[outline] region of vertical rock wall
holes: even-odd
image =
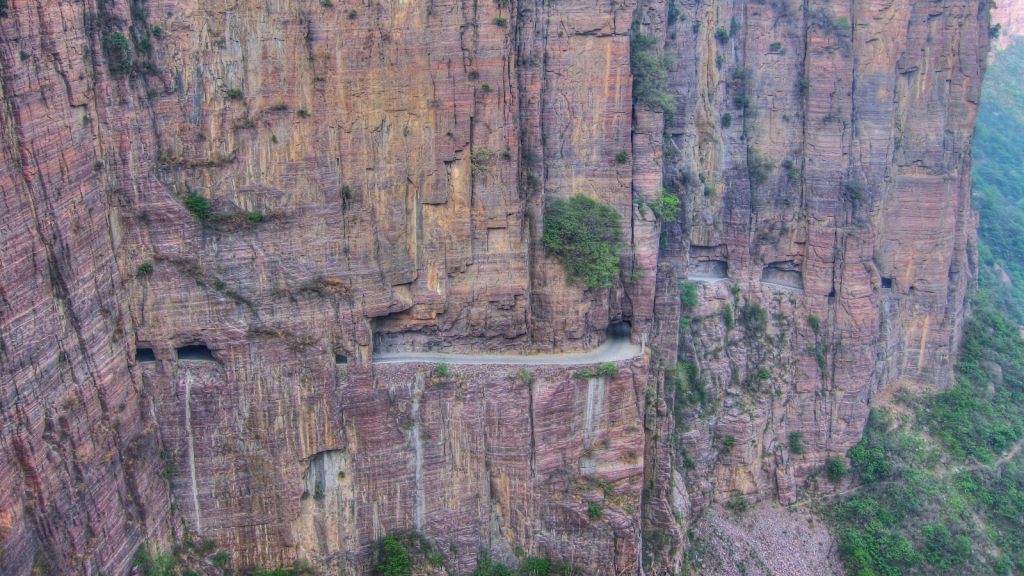
[[[663,573],[677,564],[687,529],[705,506],[734,497],[794,501],[808,474],[858,441],[872,395],[898,381],[946,386],[971,274],[970,140],[988,45],[987,8],[977,3],[734,3],[440,0],[402,3],[293,1],[135,2],[11,0],[0,22],[0,83],[3,129],[0,236],[0,572],[125,573],[142,541],[169,542],[185,526],[231,550],[235,567],[276,565],[307,557],[323,568],[366,571],[373,542],[391,531],[417,530],[433,541],[455,573],[471,572],[481,548],[509,563],[522,551],[579,564],[592,574]],[[620,281],[605,291],[572,286],[541,244],[544,202],[581,192],[618,210],[627,242]],[[644,359],[620,363],[617,378],[577,379],[569,367],[532,368],[532,384],[512,367],[460,369],[445,379],[425,365],[373,365],[373,350],[529,352],[592,349],[619,320],[631,322],[634,342],[652,345]],[[629,38],[650,34],[667,62],[673,114],[633,104]],[[683,202],[677,222],[662,222],[645,207],[665,189]],[[696,306],[680,305],[678,280],[717,275],[723,280],[699,285]],[[213,351],[214,363],[175,361],[175,347],[202,343]],[[209,199],[213,217],[201,223],[184,206],[190,193]],[[789,433],[802,432],[806,454],[789,454]],[[157,363],[134,362],[136,347],[152,347]],[[118,32],[131,44],[121,55],[112,40]],[[595,502],[604,507],[600,520],[586,514]]]

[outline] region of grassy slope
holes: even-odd
[[[1024,443],[1024,344],[1017,325],[1024,322],[1024,58],[1023,42],[998,55],[986,78],[974,145],[974,205],[981,215],[979,233],[980,279],[957,370],[957,384],[947,392],[923,397],[904,395],[897,400],[911,409],[895,414],[882,410],[873,412],[863,441],[848,453],[862,486],[825,510],[840,544],[840,553],[850,574],[1004,574],[1024,571],[1024,450],[1017,451]],[[1007,287],[994,265],[1002,267],[1013,283]]]

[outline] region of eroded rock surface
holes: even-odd
[[[899,379],[936,387],[948,385],[972,271],[974,221],[969,209],[970,143],[988,48],[988,6],[977,2],[642,2],[438,0],[415,2],[220,1],[64,2],[12,0],[0,20],[0,163],[0,573],[125,574],[143,541],[166,544],[186,526],[231,552],[233,567],[276,566],[306,557],[325,570],[367,573],[373,543],[387,533],[418,530],[442,552],[452,573],[471,573],[481,549],[510,564],[520,552],[578,564],[589,574],[668,573],[678,568],[690,529],[706,507],[732,499],[796,501],[812,472],[859,440],[872,396]],[[627,244],[615,286],[597,291],[571,284],[541,243],[544,202],[581,192],[618,210]],[[465,366],[444,377],[427,364],[372,364],[373,352],[550,353],[593,350],[617,322],[628,322],[645,357],[619,363],[615,378],[575,378],[576,366]],[[669,115],[633,101],[629,38],[639,32],[655,36],[658,55],[668,56]],[[664,188],[683,202],[675,222],[664,222],[649,207]],[[176,361],[176,347],[207,345],[217,361]],[[189,193],[209,199],[213,217],[201,223],[184,205]],[[680,304],[679,282],[703,277],[694,306]],[[135,361],[138,347],[153,348],[156,363]],[[801,433],[803,454],[790,451],[791,433]],[[130,42],[122,55],[111,39],[118,32]]]

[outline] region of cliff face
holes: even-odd
[[[232,552],[234,567],[284,564],[303,557],[324,568],[366,572],[373,543],[385,534],[417,529],[445,554],[452,573],[471,572],[481,548],[510,564],[518,551],[577,564],[590,574],[663,573],[678,565],[687,529],[706,506],[738,497],[793,502],[810,474],[859,440],[872,396],[898,385],[947,386],[971,273],[970,142],[988,47],[988,11],[977,2],[658,2],[517,1],[343,2],[54,2],[12,0],[0,22],[0,84],[3,126],[0,231],[0,572],[123,573],[138,545],[197,532]],[[627,242],[619,282],[603,291],[567,284],[563,270],[541,245],[544,203],[581,192],[618,210]],[[372,364],[374,351],[551,352],[591,349],[605,339],[608,326],[624,320],[648,352],[607,378],[574,379],[571,367],[454,367],[447,377],[422,364]],[[658,58],[667,57],[671,115],[633,101],[629,39],[638,33],[654,36]],[[647,207],[664,188],[683,202],[676,222],[663,222]],[[216,363],[175,361],[175,347],[202,343],[212,349]],[[209,199],[214,216],[201,223],[184,206],[189,193]],[[718,279],[698,284],[696,305],[681,305],[679,279]],[[157,362],[136,362],[136,348],[153,348]],[[791,433],[802,433],[803,455],[791,453]]]

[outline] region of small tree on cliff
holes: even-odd
[[[373,570],[374,574],[382,576],[409,576],[411,573],[409,552],[398,538],[391,536],[386,536],[380,544],[379,555],[380,561]]]
[[[623,243],[620,216],[613,208],[578,193],[570,199],[555,199],[548,203],[544,216],[544,233],[541,242],[558,257],[567,275],[570,284],[576,279],[582,280],[588,288],[603,288],[612,286],[612,281],[619,273],[618,266]]]

